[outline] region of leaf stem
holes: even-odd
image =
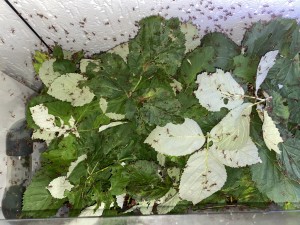
[[[142,79],[142,76],[140,76],[139,80],[132,90],[131,92],[130,90],[129,98],[131,96],[134,91],[135,93],[135,91],[139,85]]]
[[[247,95],[233,94],[226,92],[220,92],[223,94],[230,97],[237,97],[248,98],[257,100],[261,101],[265,101],[268,99],[264,99],[253,96]]]

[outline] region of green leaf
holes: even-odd
[[[274,84],[282,84],[284,89],[286,89],[289,94],[290,90],[290,88],[296,88],[298,87],[296,86],[300,84],[300,69],[299,56],[297,55],[296,57],[292,59],[284,58],[280,58],[276,61],[274,66],[270,69],[268,74],[267,79],[268,80]]]
[[[142,75],[146,75],[150,76],[155,72],[160,69],[164,71],[166,75],[170,76],[174,75],[181,63],[185,50],[185,43],[184,34],[181,32],[179,19],[174,18],[166,20],[158,16],[152,16],[141,20],[139,23],[140,29],[136,37],[129,42],[129,47],[128,64],[132,73],[139,76]]]
[[[68,179],[71,183],[76,185],[79,184],[80,184],[81,179],[86,179],[87,174],[88,174],[87,170],[86,163],[85,161],[81,162],[74,168],[74,169],[71,173],[69,177],[68,178]]]
[[[268,110],[272,118],[279,122],[280,121],[284,121],[288,120],[290,114],[288,105],[287,104],[287,100],[281,96],[278,92],[274,91],[273,91],[269,93],[272,97],[270,102],[267,102],[267,106],[272,110]]]
[[[171,182],[162,182],[162,180],[158,173],[159,166],[152,162],[142,160],[144,161],[138,161],[133,164],[128,166],[126,169],[130,176],[129,181],[126,188],[127,192],[135,198],[140,199],[144,199],[148,200],[155,199],[159,198],[163,196],[168,192],[170,188]]]
[[[91,198],[91,195],[88,195],[86,194],[88,187],[85,188],[81,186],[76,186],[78,187],[74,187],[71,191],[67,191],[65,192],[66,196],[67,197],[69,202],[72,206],[72,207],[69,213],[69,216],[72,217],[78,216],[82,210],[83,209],[90,205],[91,202],[93,202]]]
[[[217,124],[228,114],[228,110],[224,108],[223,108],[218,112],[207,112],[207,114],[205,116],[201,116],[200,112],[199,115],[197,118],[194,119],[196,120],[203,131],[205,133],[209,132],[213,127]],[[196,111],[193,112],[196,113]]]
[[[158,90],[154,90],[152,96],[147,99],[145,103],[143,103],[143,104],[139,111],[139,115],[143,122],[145,122],[149,124],[150,125],[155,125],[164,126],[166,123],[171,122],[179,122],[181,121],[180,112],[181,105],[179,101],[174,95],[173,93],[166,91],[162,89],[156,89]]]
[[[299,54],[300,48],[300,39],[299,24],[298,27],[294,29],[292,35],[287,36],[289,37],[289,41],[291,41],[289,48],[286,49],[286,54],[289,58],[293,58],[295,55]]]
[[[75,73],[77,70],[76,64],[73,61],[65,59],[61,59],[59,60],[57,59],[53,64],[54,73],[55,72],[57,72],[61,74],[71,73]]]
[[[57,144],[53,142],[50,145],[46,151],[42,153],[42,158],[45,159],[52,161],[54,163],[59,166],[69,166],[69,165],[72,161],[76,160],[78,156],[76,146],[76,140],[75,136],[71,135],[70,135],[66,137],[65,137]]]
[[[86,70],[86,75],[93,79],[91,79],[83,84],[91,88],[94,94],[98,97],[106,97],[110,99],[122,96],[124,95],[128,97],[131,86],[129,82],[130,73],[127,65],[121,57],[117,54],[105,53],[106,54],[101,54],[95,62],[98,64],[93,63],[89,63]]]
[[[210,46],[214,48],[215,52],[215,54],[212,61],[213,61],[213,65],[215,68],[219,68],[226,71],[232,69],[234,61],[233,60],[234,57],[240,54],[240,51],[237,45],[230,39],[226,36],[224,34],[215,32],[216,33],[210,33],[204,36],[202,40],[201,41],[201,46],[204,47]]]
[[[257,67],[259,63],[259,58],[257,57],[253,57],[242,55],[238,55],[233,58],[234,62],[234,67],[233,74],[239,78],[241,78],[243,82],[248,82],[253,84],[255,83],[255,79]]]
[[[110,189],[110,193],[113,195],[120,195],[126,193],[126,188],[129,181],[130,176],[131,175],[126,172],[125,168],[120,165],[112,168],[112,175],[110,179],[111,185]]]
[[[238,202],[239,203],[247,205],[257,205],[263,207],[267,206],[268,205],[270,200],[264,195],[260,193],[255,184],[252,180],[250,168],[246,167],[242,168],[234,168],[226,167],[226,169],[228,176],[225,184],[220,192],[223,196],[230,196],[237,200]]]
[[[30,184],[26,189],[23,198],[23,206],[22,210],[25,217],[44,218],[54,216],[59,208],[61,207],[65,200],[58,199],[54,199],[46,188],[52,179],[57,175],[52,173],[46,168],[41,170],[35,175]]]
[[[300,103],[299,105],[300,98],[299,100],[291,99],[286,100],[288,101],[288,105],[290,113],[289,122],[295,123],[298,124],[300,123],[300,112],[299,114],[300,107]]]
[[[74,109],[71,105],[72,104],[60,101],[54,101],[52,102],[48,102],[44,104],[48,109],[49,114],[56,116],[54,117],[59,117],[66,123],[68,123],[70,118],[72,114]]]
[[[251,127],[251,134],[252,138],[256,143],[259,149],[259,155],[262,161],[262,163],[251,166],[252,178],[256,185],[259,190],[269,198],[277,203],[290,202],[300,202],[300,185],[286,176],[280,168],[276,159],[276,154],[274,151],[270,151],[266,146],[262,138],[261,129],[262,123],[257,115],[252,118]]]
[[[58,60],[62,60],[64,59],[64,55],[63,50],[60,46],[56,45],[55,45],[53,49],[53,53],[52,53],[55,59],[56,58]]]
[[[296,29],[299,30],[299,28],[297,29],[297,24],[295,20],[288,19],[284,19],[280,18],[281,19],[277,19],[270,21],[272,22],[266,23],[261,21],[255,24],[251,29],[247,31],[242,42],[242,46],[245,46],[247,49],[247,54],[256,56],[260,57],[270,51],[275,50],[280,50],[281,54],[285,53],[284,48],[289,47],[290,43],[291,35],[294,31]],[[300,50],[298,48],[297,52]]]
[[[300,140],[295,138],[290,138],[285,141],[284,142],[279,144],[279,147],[282,152],[279,158],[283,168],[287,173],[290,178],[300,183]]]
[[[215,54],[214,48],[211,46],[207,46],[209,47],[199,47],[194,50],[186,55],[182,62],[178,76],[178,80],[182,83],[188,85],[196,81],[196,76],[200,73],[204,71],[209,72],[214,72],[215,70],[214,65],[213,67],[213,62]]]

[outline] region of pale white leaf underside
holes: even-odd
[[[249,138],[250,128],[250,114],[252,109],[253,103],[245,103],[231,110],[210,132],[210,140],[219,148],[226,150],[233,150],[238,149],[244,145],[245,145]]]
[[[112,122],[106,125],[103,125],[99,127],[99,132],[101,132],[109,128],[121,125],[122,124],[126,123],[128,122],[115,121],[117,122]]]
[[[116,197],[116,202],[118,207],[123,208],[123,206],[125,199],[126,193],[122,193],[124,194],[118,195]]]
[[[91,102],[93,99],[95,95],[92,93],[88,87],[79,88],[78,86],[80,81],[83,81],[87,79],[80,74],[74,73],[67,73],[69,74],[62,75],[54,80],[52,84],[50,86],[47,93],[52,96],[59,100],[69,102],[74,106],[82,106]]]
[[[263,138],[265,143],[269,150],[273,150],[277,153],[280,154],[281,152],[278,146],[279,143],[283,142],[283,140],[278,129],[277,129],[275,124],[271,117],[268,114],[266,110],[264,112],[264,119],[262,127],[263,133]]]
[[[56,136],[58,137],[63,135],[65,137],[69,135],[69,133],[73,133],[76,137],[80,137],[75,124],[75,119],[71,116],[69,120],[69,125],[65,125],[63,120],[60,119],[60,126],[57,126],[55,122],[55,117],[48,112],[48,108],[42,104],[40,104],[30,108],[30,113],[31,111],[32,118],[36,125],[40,127],[40,129],[35,130],[33,133],[32,138],[34,139],[38,139],[45,140],[48,145]]]
[[[81,213],[77,216],[80,217],[98,217],[102,215],[105,208],[105,203],[101,203],[97,210],[95,210],[97,206],[97,204],[90,206],[81,211]]]
[[[197,25],[192,24],[192,22],[188,22],[186,23],[182,23],[180,27],[181,30],[185,36],[185,49],[186,47],[185,53],[189,52],[193,50],[200,45],[200,39],[199,32],[196,26]]]
[[[198,89],[194,92],[201,105],[210,111],[219,111],[223,107],[230,109],[232,109],[242,104],[243,103],[244,91],[242,87],[235,81],[229,72],[224,73],[224,71],[218,68],[215,73],[209,73],[205,72],[198,75],[196,83],[198,84]]]
[[[42,81],[46,87],[49,87],[54,80],[60,76],[61,76],[61,74],[57,72],[54,72],[53,65],[53,63],[57,60],[55,59],[51,59],[46,61],[44,61],[39,70],[39,76]]]
[[[112,53],[113,53],[117,54],[122,57],[122,58],[126,63],[127,61],[127,57],[129,53],[129,47],[128,42],[126,43],[124,43],[116,46],[107,52]]]
[[[208,152],[205,148],[204,150],[194,153],[189,159],[183,173],[181,177],[179,189],[179,196],[183,199],[194,202],[192,204],[196,204],[208,197],[222,188],[227,178],[227,175],[225,167],[222,163],[215,159],[213,155]]]
[[[159,204],[157,207],[157,213],[160,214],[165,214],[169,213],[172,209],[174,209],[178,202],[182,201],[181,200],[177,191],[173,188],[171,188],[162,198],[161,197],[157,203]]]
[[[275,51],[270,51],[268,52],[262,57],[258,66],[256,77],[256,81],[255,94],[256,95],[261,85],[266,78],[269,71],[273,66],[275,64],[276,58],[278,54],[279,50],[273,50]]]
[[[240,148],[233,150],[225,150],[220,148],[216,148],[214,145],[209,148],[209,151],[213,154],[215,158],[225,165],[231,167],[235,167],[235,168],[239,167],[243,167],[248,165],[252,165],[257,163],[261,163],[261,160],[258,154],[258,150],[256,146],[251,139],[252,138],[249,138],[245,145]]]
[[[205,141],[205,138],[200,127],[195,121],[191,119],[185,118],[184,123],[180,124],[175,124],[169,123],[163,127],[157,126],[149,135],[144,142],[152,146],[157,152],[168,155],[175,156],[180,156],[190,154],[202,147]]]
[[[178,93],[176,92],[181,92],[183,88],[181,83],[174,79],[173,79],[171,83],[170,84],[171,87],[175,95]]]
[[[65,198],[64,193],[66,190],[70,191],[74,186],[68,181],[66,176],[61,176],[56,178],[51,181],[46,189],[48,189],[50,193],[53,198],[61,199]]]

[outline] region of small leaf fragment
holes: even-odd
[[[279,52],[279,50],[273,50],[275,51],[270,51],[265,54],[261,59],[258,66],[256,77],[256,82],[255,93],[257,96],[257,93],[261,85],[264,81],[269,71],[273,66],[275,64],[276,58]]]
[[[202,147],[205,141],[205,138],[200,127],[195,121],[191,119],[185,118],[184,123],[180,124],[175,124],[169,123],[163,127],[157,126],[149,135],[144,142],[152,146],[157,152],[168,155],[175,156],[180,156],[190,154]]]
[[[232,109],[242,104],[243,103],[244,91],[242,87],[235,81],[229,72],[224,73],[224,71],[218,68],[215,73],[209,73],[205,72],[198,75],[196,83],[198,84],[198,89],[194,92],[197,98],[199,99],[199,103],[209,111],[219,111],[223,107],[230,109]]]
[[[95,95],[92,93],[88,87],[79,88],[78,86],[80,81],[84,81],[87,79],[80,74],[74,73],[67,73],[69,74],[62,75],[53,81],[53,82],[50,86],[47,93],[52,96],[62,101],[66,101],[71,103],[74,106],[82,106],[91,102],[93,99]]]
[[[181,83],[174,79],[173,80],[171,84],[170,82],[170,86],[171,86],[174,93],[176,95],[177,92],[181,92],[183,88]]]
[[[119,195],[116,196],[116,200],[118,207],[123,208],[123,207],[125,200],[126,193]]]
[[[208,150],[204,149],[204,150],[194,153],[189,159],[181,177],[179,189],[179,196],[183,199],[194,202],[192,204],[196,204],[200,202],[204,199],[208,197],[222,188],[227,178],[227,175],[225,167],[222,163],[215,159],[215,158]]]
[[[265,143],[269,150],[274,150],[276,153],[280,154],[281,152],[279,149],[278,144],[282,142],[283,142],[283,140],[278,129],[277,129],[275,124],[271,117],[268,114],[266,110],[264,112],[264,121],[262,126],[263,134],[263,138]]]
[[[46,189],[48,189],[51,194],[53,198],[61,199],[65,198],[64,192],[67,190],[69,191],[74,187],[66,178],[68,177],[64,176],[60,176],[51,181]]]

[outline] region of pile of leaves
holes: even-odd
[[[294,20],[277,19],[268,23],[260,22],[254,24],[246,33],[240,46],[221,33],[209,33],[200,40],[197,29],[190,23],[181,23],[176,17],[168,20],[157,16],[152,16],[139,21],[139,32],[135,38],[109,51],[84,58],[84,52],[69,53],[56,46],[52,55],[37,51],[34,57],[34,67],[44,85],[43,91],[29,101],[27,109],[27,126],[34,130],[32,138],[46,142],[48,147],[41,157],[41,168],[34,176],[23,197],[23,217],[51,217],[64,205],[69,206],[69,216],[112,216],[128,214],[160,214],[185,212],[189,209],[202,209],[212,205],[230,205],[234,204],[264,206],[274,202],[285,208],[295,207],[300,200],[300,138],[299,127],[300,71],[299,64],[300,36],[299,27]]]

